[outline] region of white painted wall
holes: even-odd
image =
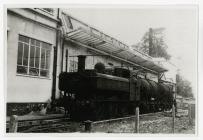
[[[52,49],[51,55],[50,70],[50,78],[43,78],[45,79],[36,78],[29,76],[21,76],[17,74],[16,70],[17,66],[18,38],[19,34],[25,35],[29,37],[33,38],[49,43],[53,45],[55,44],[55,38],[56,34],[55,31],[41,26],[36,23],[31,22],[23,18],[14,15],[9,13],[8,11],[7,21],[7,25],[9,29],[7,43],[7,97],[7,102],[44,102],[51,98],[52,77],[53,57],[53,46]],[[39,20],[41,19],[37,16],[37,15],[33,15],[30,17],[34,17]],[[46,21],[46,23],[52,23],[54,21]],[[24,14],[23,11],[22,14]]]
[[[168,70],[168,71],[164,73],[164,77],[162,77],[162,81],[163,80],[169,81],[175,83],[176,81],[177,67],[176,67],[171,63],[163,58],[153,58],[154,61]]]
[[[121,66],[121,62],[117,60],[113,59],[109,57],[103,56],[87,56],[86,59],[86,69],[93,69],[95,64],[99,62],[102,62],[105,66],[109,66],[108,63],[112,63],[115,66]],[[69,56],[86,55],[96,55],[95,53],[91,51],[86,48],[79,46],[76,45],[71,43],[66,43],[65,45],[65,49],[68,49]],[[74,59],[74,61],[77,61],[77,57],[73,58],[74,57],[69,57],[69,61]],[[64,53],[64,64],[63,71],[65,71],[65,50]]]
[[[163,65],[163,66],[169,70],[166,72],[165,73],[165,79],[163,79],[171,82],[176,83],[176,80],[177,68],[168,62],[164,62]]]

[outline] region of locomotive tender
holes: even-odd
[[[134,114],[135,107],[138,106],[140,107],[140,113],[146,113],[167,110],[172,108],[173,100],[173,85],[159,82],[159,83],[153,81],[145,78],[139,78],[138,71],[131,71],[125,68],[121,68],[107,69],[101,64],[96,64],[94,69],[85,69],[85,62],[86,56],[80,55],[78,58],[78,72],[62,72],[59,76],[59,89],[64,92],[64,106],[67,107],[69,113],[71,118],[75,120],[100,120],[113,118],[122,117]]]

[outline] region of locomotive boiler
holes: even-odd
[[[144,113],[155,112],[170,109],[172,108],[173,98],[172,90],[173,86],[169,84],[163,83],[158,83],[154,81],[144,78],[140,78],[137,71],[132,71],[125,68],[119,67],[111,69],[106,69],[104,65],[100,63],[96,64],[94,69],[85,69],[85,62],[86,56],[80,55],[78,58],[78,72],[62,72],[59,76],[59,88],[64,94],[64,106],[67,106],[71,118],[75,120],[100,120],[113,118],[122,117],[134,114],[135,105],[140,107],[140,114]]]

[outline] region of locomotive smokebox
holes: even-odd
[[[84,55],[79,55],[78,58],[78,72],[84,71],[85,69],[85,64],[86,56]]]

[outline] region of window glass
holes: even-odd
[[[22,74],[27,74],[27,67],[23,66],[17,66],[17,73]]]
[[[50,61],[50,50],[47,50],[46,53],[46,69],[49,69]]]
[[[36,40],[36,46],[40,46],[40,41]]]
[[[38,47],[36,47],[36,48],[35,52],[36,50],[35,55],[35,67],[38,68],[39,68],[40,54],[40,48]]]
[[[23,65],[26,66],[28,65],[28,60],[29,46],[26,44],[24,44],[24,52],[23,61]]]
[[[36,47],[32,46],[30,48],[30,67],[34,67],[35,55],[35,48]]]
[[[33,39],[31,39],[31,45],[35,45],[35,40]]]
[[[23,51],[23,45],[20,41],[18,44],[18,56],[17,63],[18,65],[22,65],[22,61]]]
[[[49,75],[48,74],[48,70],[40,70],[40,76],[44,77],[48,77]]]
[[[53,8],[41,8],[44,10],[48,12],[49,13],[53,14],[54,10]]]
[[[42,42],[42,48],[46,49],[50,49],[50,48],[49,44]]]
[[[72,72],[76,72],[77,71],[78,63],[77,61],[71,60],[70,59],[70,64],[69,71]]]
[[[17,73],[22,74],[30,75],[35,76],[49,77],[50,58],[51,49],[51,45],[47,43],[37,40],[23,36],[20,35],[19,37],[18,48],[17,69]]]
[[[29,38],[24,36],[19,36],[19,40],[26,43],[29,43]]]
[[[35,68],[30,68],[29,71],[30,75],[37,76],[39,75],[39,69]]]
[[[41,68],[45,68],[45,49],[41,49]]]

